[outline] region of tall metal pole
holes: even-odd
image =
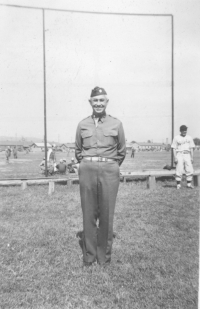
[[[172,50],[171,61],[172,59],[171,66],[172,66],[171,71],[172,76],[171,78],[172,86],[171,84],[172,96],[172,126],[171,139],[173,142],[174,134],[174,27],[173,14],[171,17],[171,24],[172,36],[171,34],[172,40]],[[171,149],[171,167],[173,167],[174,161],[173,149]]]
[[[46,10],[42,9],[43,23],[43,64],[44,82],[44,136],[45,154],[45,174],[46,178],[48,174],[47,167],[47,132],[46,115],[46,67],[45,50],[45,11]]]

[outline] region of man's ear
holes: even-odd
[[[92,101],[90,99],[88,100],[91,106],[92,106]]]

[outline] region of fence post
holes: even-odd
[[[155,176],[148,176],[147,179],[147,189],[148,187],[151,191],[152,190],[156,188],[156,180]]]
[[[22,181],[21,185],[21,189],[24,190],[27,188],[27,182],[26,181]]]
[[[50,181],[49,184],[49,189],[48,194],[51,195],[55,190],[55,182],[54,181]]]
[[[72,181],[73,180],[69,179],[67,181],[67,186],[70,187],[71,187],[72,183]]]

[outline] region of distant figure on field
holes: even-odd
[[[78,171],[77,170],[77,166],[75,162],[73,156],[71,159],[71,163],[70,163],[67,165],[69,173],[77,173]]]
[[[61,174],[65,174],[66,172],[67,166],[63,159],[60,159],[60,160],[59,164],[56,165],[57,171]]]
[[[187,126],[183,125],[180,128],[180,135],[175,136],[172,143],[171,148],[173,148],[174,157],[174,161],[176,165],[176,173],[177,189],[181,189],[181,182],[183,173],[187,174],[186,175],[187,184],[187,188],[193,189],[193,187],[191,183],[192,182],[194,170],[193,169],[193,154],[195,146],[195,145],[192,138],[188,135],[187,134]]]
[[[45,174],[45,160],[46,162],[45,157],[43,157],[43,159],[39,165],[41,169],[41,173],[44,174]],[[49,162],[47,162],[47,168],[48,174],[52,175],[54,173],[54,169],[52,165],[49,164]]]
[[[131,150],[131,158],[134,158],[135,154],[135,150],[136,151],[134,147],[134,145]]]
[[[45,170],[45,157],[43,157],[43,159],[39,165],[41,169],[42,172],[46,171]]]
[[[11,150],[10,146],[8,146],[5,151],[6,162],[9,163],[9,161],[11,154]]]
[[[14,146],[13,151],[13,155],[16,160],[17,157],[17,148],[18,147]]]
[[[51,145],[53,146],[48,150],[47,156],[47,160],[49,163],[53,165],[56,161],[56,150],[55,145]]]

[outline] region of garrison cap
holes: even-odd
[[[99,87],[95,87],[92,91],[91,93],[91,97],[97,96],[100,95],[107,95],[107,94],[104,88]]]
[[[187,130],[187,126],[183,125],[180,126],[180,131],[186,131]]]

